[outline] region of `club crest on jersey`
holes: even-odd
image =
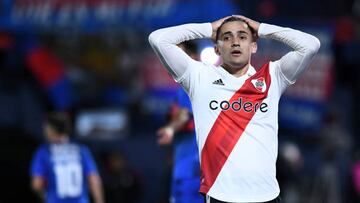
[[[264,78],[262,77],[259,78],[251,80],[252,83],[257,90],[261,92],[265,92],[266,90],[266,83]]]

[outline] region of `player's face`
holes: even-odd
[[[228,65],[233,68],[242,68],[246,66],[246,65],[250,63],[251,54],[256,52],[256,42],[253,42],[252,36],[251,32],[246,23],[239,21],[232,21],[234,22],[229,22],[225,24],[221,27],[220,35],[216,44],[215,49],[216,53],[221,57],[223,63]]]
[[[54,143],[58,142],[59,138],[59,136],[57,132],[48,124],[44,124],[44,133],[46,138],[50,143]]]

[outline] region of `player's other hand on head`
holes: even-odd
[[[214,42],[216,40],[216,36],[217,30],[221,25],[223,22],[225,20],[230,17],[232,16],[227,16],[223,18],[222,18],[211,23],[212,27],[212,34],[211,38]]]
[[[172,143],[173,138],[174,134],[174,130],[173,128],[169,126],[167,126],[160,128],[157,132],[157,137],[158,137],[157,141],[159,145],[168,145]]]
[[[244,16],[240,15],[233,15],[231,16],[239,18],[245,21],[248,25],[254,29],[254,31],[258,32],[258,31],[260,24],[260,23]]]

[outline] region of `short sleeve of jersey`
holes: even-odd
[[[95,162],[93,158],[91,153],[87,147],[84,146],[83,145],[81,150],[82,152],[83,163],[85,175],[87,176],[91,174],[98,174],[97,167]]]
[[[33,157],[30,170],[31,176],[39,176],[44,177],[46,172],[46,156],[47,156],[46,152],[46,148],[43,144],[42,146],[38,148]]]
[[[189,97],[184,90],[185,89],[179,88],[177,91],[177,95],[176,100],[179,106],[179,107],[183,108],[187,108],[191,114],[192,112],[191,103]]]

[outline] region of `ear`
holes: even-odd
[[[219,57],[220,55],[219,47],[218,46],[220,45],[216,44],[215,43],[214,50],[215,52]]]
[[[256,53],[257,51],[257,43],[256,42],[252,42],[251,49],[251,53]]]

